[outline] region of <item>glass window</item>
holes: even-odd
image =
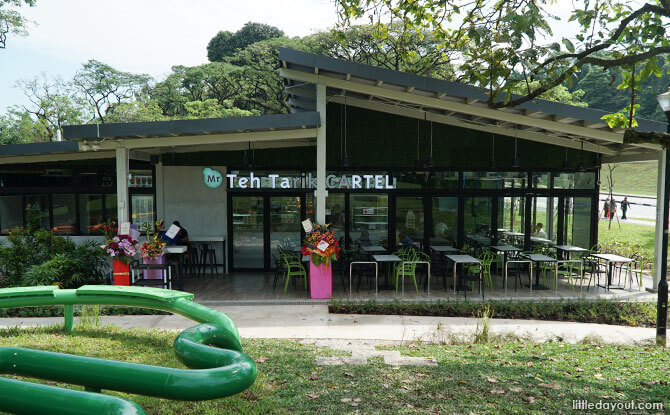
[[[59,169],[32,167],[19,169],[6,169],[0,170],[0,186],[5,188],[26,187],[47,187],[74,186],[73,169]]]
[[[130,176],[128,182],[128,187],[131,188],[149,188],[149,189],[153,187],[153,176],[151,170],[130,170]]]
[[[153,195],[131,195],[131,222],[141,229],[144,223],[153,224],[154,220],[154,199]]]
[[[596,188],[596,172],[576,172],[574,173],[564,173],[556,174],[554,178],[554,189],[580,189],[591,190]]]
[[[421,249],[423,248],[424,230],[424,218],[423,197],[414,196],[412,197],[396,197],[396,246],[412,245]]]
[[[26,203],[25,209],[29,206],[35,207],[40,210],[37,219],[42,229],[49,229],[49,212],[48,195],[28,195],[25,197]]]
[[[485,245],[490,244],[492,211],[491,207],[492,203],[492,198],[488,197],[466,197],[464,201],[464,218],[465,240],[466,244]]]
[[[79,172],[79,185],[84,188],[92,188],[113,189],[116,187],[115,178],[115,172],[110,170],[83,170]]]
[[[531,237],[556,241],[556,234],[554,226],[557,222],[557,202],[554,198],[542,197],[536,197],[532,199],[531,222]]]
[[[104,196],[105,198],[105,222],[118,222],[118,213],[117,198],[116,194],[108,194]]]
[[[583,197],[570,198],[565,197],[565,207],[564,236],[565,244],[578,246],[583,248],[590,249],[591,215],[591,198]]]
[[[349,234],[354,244],[364,245],[380,245],[388,247],[388,196],[385,194],[350,194],[350,230]]]
[[[395,174],[396,186],[399,189],[422,189],[426,188],[429,178],[429,172],[425,171],[415,171],[411,172],[399,172]]]
[[[465,188],[470,189],[482,189],[523,188],[527,187],[527,173],[523,172],[464,172],[464,178]]]
[[[505,197],[499,198],[498,219],[499,239],[504,242],[515,245],[523,245],[525,221],[525,197]]]
[[[428,187],[435,189],[459,189],[459,172],[432,172],[428,177]]]
[[[433,228],[430,233],[430,246],[446,245],[455,246],[457,240],[458,218],[458,197],[433,197],[431,205],[432,209],[432,214]]]
[[[232,198],[232,221],[233,239],[232,243],[233,255],[233,267],[238,268],[264,268],[264,208],[263,197],[255,197],[237,196]]]
[[[70,234],[76,233],[76,217],[75,194],[54,194],[52,197],[53,225],[53,230],[55,233]]]
[[[104,222],[103,209],[103,196],[99,194],[81,194],[79,197],[79,202],[80,220],[79,229],[82,234],[100,234],[100,224]]]
[[[548,189],[550,185],[550,173],[545,173],[535,172],[537,173],[532,173],[532,184],[534,188],[539,189]]]
[[[301,198],[297,196],[273,196],[269,198],[270,200],[270,245],[271,253],[274,258],[278,258],[278,246],[287,251],[294,251],[300,248],[301,244],[301,226],[300,222]]]
[[[18,195],[19,196],[0,196],[0,224],[1,234],[7,234],[12,229],[23,224],[23,215],[22,196]]]
[[[345,222],[345,194],[341,193],[329,193],[326,199],[326,222],[331,225],[331,230],[333,230],[335,235],[341,242],[341,246],[345,247],[342,238],[344,238]]]

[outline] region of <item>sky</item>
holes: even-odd
[[[162,79],[169,74],[173,65],[194,66],[208,62],[206,48],[209,40],[222,30],[237,31],[247,22],[252,21],[276,26],[290,37],[303,36],[332,27],[336,24],[337,18],[333,0],[73,0],[38,0],[34,8],[22,7],[21,13],[36,24],[29,26],[29,35],[25,37],[10,36],[5,49],[0,49],[0,115],[10,106],[27,104],[26,100],[21,90],[14,87],[18,79],[30,80],[43,73],[60,76],[66,80],[71,79],[82,63],[90,59],[96,59],[123,71],[148,74],[157,79]]]

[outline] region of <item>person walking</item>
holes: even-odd
[[[614,219],[617,207],[615,198],[613,196],[610,201],[610,205],[609,209],[610,215],[610,219]]]
[[[627,197],[624,197],[624,198],[621,203],[622,216],[621,220],[626,220],[626,214],[629,207],[629,202],[627,201]]]
[[[604,203],[603,208],[603,214],[604,218],[609,219],[610,215],[609,213],[610,211],[610,200],[611,199],[607,198]]]

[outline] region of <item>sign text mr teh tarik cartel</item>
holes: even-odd
[[[228,179],[229,188],[250,189],[270,188],[275,189],[310,188],[316,188],[316,176],[308,173],[298,177],[288,177],[277,174],[269,174],[266,176],[257,176],[252,173],[247,176],[240,176],[237,174],[231,173],[225,175]],[[326,187],[329,189],[373,189],[378,190],[395,188],[393,180],[389,175],[369,174],[336,175],[332,174],[326,177]]]

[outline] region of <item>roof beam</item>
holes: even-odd
[[[485,107],[470,105],[460,102],[456,102],[397,91],[386,88],[373,86],[326,76],[320,76],[288,69],[280,69],[280,76],[284,78],[313,83],[321,83],[334,88],[346,89],[351,91],[419,105],[460,112],[466,114],[501,120],[564,133],[623,144],[623,135],[612,132],[590,129],[576,125],[561,123],[556,121],[507,112]],[[635,146],[660,150],[657,145],[641,144]]]
[[[54,153],[30,155],[13,155],[0,157],[0,165],[48,162],[61,161],[82,160],[115,158],[115,151],[77,151],[79,152],[63,153]]]
[[[489,124],[485,125],[471,123],[451,117],[421,110],[402,107],[377,102],[373,102],[349,97],[347,100],[347,105],[413,118],[418,119],[431,121],[453,126],[491,133],[533,141],[577,149],[581,149],[582,142],[577,140],[563,138],[529,131],[521,129],[515,131],[498,126]],[[584,150],[613,156],[619,153],[612,150],[586,142],[584,142]],[[332,99],[333,102],[342,103],[345,101],[339,96]]]
[[[315,138],[317,129],[315,128],[303,128],[299,129],[254,132],[247,132],[224,134],[195,135],[184,137],[165,137],[118,139],[109,139],[99,143],[101,150],[111,150],[121,146],[130,149],[135,149],[169,147],[197,146],[217,144],[244,143],[266,141],[278,141],[298,139]]]
[[[656,161],[660,160],[662,152],[653,152],[649,153],[625,154],[610,156],[604,156],[602,160],[602,164],[609,163],[624,163],[646,161]]]

